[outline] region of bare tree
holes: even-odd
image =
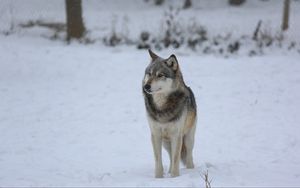
[[[66,5],[66,9],[67,27],[67,39],[68,41],[73,38],[79,39],[80,38],[84,35],[85,29],[82,17],[82,11],[81,0],[65,0]]]
[[[262,22],[260,19],[255,30],[252,37],[253,40],[257,40],[259,31],[260,31],[260,29]]]
[[[282,23],[281,27],[282,31],[284,31],[288,29],[289,25],[289,14],[290,4],[290,0],[286,0],[284,1],[283,14]]]

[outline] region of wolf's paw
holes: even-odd
[[[163,169],[160,169],[156,170],[155,174],[155,178],[163,178]]]
[[[163,178],[163,173],[159,174],[161,173],[157,174],[155,174],[155,178]]]
[[[192,161],[191,163],[187,163],[186,166],[187,169],[193,169],[194,167],[194,165]]]
[[[179,175],[179,171],[174,171],[176,172],[171,172],[171,177],[173,178],[174,177],[178,177]]]

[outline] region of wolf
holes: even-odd
[[[148,120],[151,132],[151,139],[153,147],[155,162],[155,178],[163,178],[162,149],[162,145],[166,149],[169,155],[170,161],[169,173],[174,177],[179,176],[179,171],[180,159],[187,168],[194,168],[193,158],[192,154],[194,145],[194,141],[197,117],[197,109],[194,95],[191,89],[185,84],[176,56],[173,53],[168,59],[161,58],[149,49],[149,53],[151,60],[145,71],[145,75],[142,82],[142,88],[145,104]]]

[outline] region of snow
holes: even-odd
[[[165,179],[154,179],[154,162],[141,87],[144,70],[149,62],[147,51],[137,50],[133,47],[120,46],[115,48],[109,48],[98,44],[88,45],[73,43],[69,45],[58,41],[51,41],[38,35],[44,30],[33,29],[25,32],[20,30],[9,36],[0,35],[0,186],[135,186],[139,187],[160,186],[176,186],[201,187],[205,185],[201,175],[208,170],[209,177],[213,179],[211,187],[229,186],[300,186],[300,142],[299,138],[300,106],[300,66],[298,53],[270,53],[264,56],[251,57],[243,56],[224,58],[212,56],[203,56],[187,50],[165,50],[157,53],[163,57],[167,57],[172,53],[176,54],[186,82],[194,91],[199,111],[194,154],[195,169],[186,169],[181,165],[180,177],[170,178],[167,172],[169,163],[167,153],[162,153],[165,172]],[[56,0],[57,6],[49,4],[51,20],[64,20],[63,15],[54,9],[64,4]],[[294,12],[292,31],[296,31],[299,27],[294,19],[300,16]],[[244,9],[258,8],[256,3],[250,3]],[[260,15],[272,17],[269,12],[264,13],[259,9]],[[289,36],[298,40],[296,32],[291,32]],[[217,12],[227,12],[213,4]],[[20,5],[13,3],[16,9],[21,9],[23,0]],[[236,24],[244,21],[240,19],[232,22]],[[145,12],[157,11],[155,7]],[[141,2],[135,6],[147,6]],[[28,15],[22,18],[26,20],[31,19]],[[16,22],[20,21],[21,17],[16,16]],[[39,8],[38,1],[32,1]],[[97,25],[96,21],[89,21],[93,24]],[[281,8],[279,3],[274,7]],[[28,8],[35,6],[27,4]],[[134,17],[129,14],[131,21]]]

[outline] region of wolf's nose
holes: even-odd
[[[149,84],[146,84],[144,87],[144,88],[146,91],[150,91],[151,87]]]

